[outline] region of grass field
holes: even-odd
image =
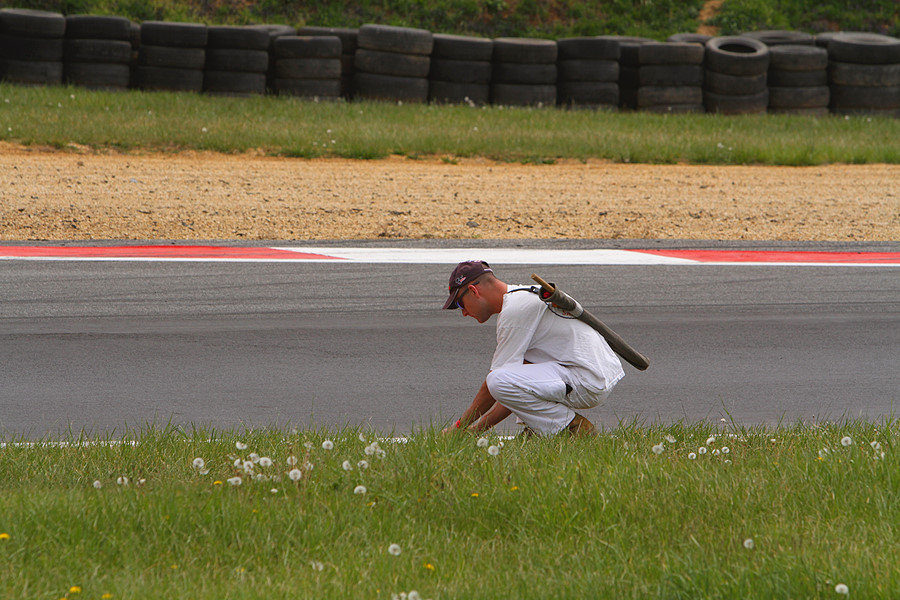
[[[38,445],[10,439],[0,449],[0,596],[6,599],[145,598],[405,598],[840,598],[845,590],[859,598],[894,598],[900,583],[897,561],[900,515],[900,471],[895,453],[899,422],[892,419],[877,424],[852,422],[761,429],[702,424],[658,426],[627,422],[592,439],[483,439],[466,434],[442,436],[431,429],[415,432],[403,443],[354,429],[309,431],[253,430],[235,432],[149,428],[110,439],[78,437]]]
[[[822,118],[770,115],[725,117],[714,115],[664,115],[520,108],[416,105],[347,102],[319,103],[280,97],[227,98],[193,94],[91,91],[72,87],[21,87],[0,83],[0,141],[68,149],[136,151],[203,150],[232,153],[252,152],[305,158],[326,157],[370,159],[402,154],[409,157],[438,156],[450,162],[461,157],[485,157],[498,160],[544,163],[565,159],[603,159],[619,162],[662,163],[809,165],[833,163],[900,163],[900,120],[871,117],[833,117]]]

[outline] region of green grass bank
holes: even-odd
[[[230,153],[257,152],[272,155],[309,158],[328,157],[374,159],[396,154],[410,157],[439,156],[450,162],[462,157],[486,157],[494,160],[545,163],[566,159],[645,163],[812,165],[834,163],[900,163],[900,120],[865,116],[820,118],[780,115],[735,116],[705,115],[666,115],[522,108],[415,105],[363,102],[318,103],[283,97],[228,98],[186,93],[92,91],[75,87],[24,87],[0,83],[0,141],[65,149],[83,148],[129,152],[198,150]]]
[[[900,36],[900,15],[893,0],[860,0],[853,2],[802,0],[724,0],[720,7],[708,14],[703,11],[706,0],[596,0],[587,2],[572,0],[402,0],[398,2],[363,0],[351,3],[320,0],[297,2],[290,0],[145,0],[12,0],[11,6],[57,11],[66,14],[104,14],[128,17],[135,21],[159,20],[233,24],[281,23],[296,26],[308,25],[357,28],[367,22],[424,28],[434,32],[468,34],[489,37],[513,36],[553,38],[608,34],[644,36],[662,40],[673,33],[692,32],[703,26],[715,27],[722,36],[755,30],[790,29],[814,33],[826,31],[869,31]]]
[[[382,440],[356,429],[305,431],[261,430],[233,431],[147,429],[114,439],[77,436],[37,445],[9,439],[0,449],[0,592],[4,599],[331,598],[427,598],[844,598],[894,598],[900,582],[897,563],[900,483],[896,452],[898,425],[893,419],[879,423],[850,422],[751,429],[703,424],[660,426],[624,423],[592,439],[504,439],[466,435],[441,436],[434,428],[416,432],[404,443]]]

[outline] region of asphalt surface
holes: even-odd
[[[440,311],[450,267],[443,265],[95,262],[36,262],[0,260],[0,436],[34,438],[63,435],[66,431],[109,434],[153,424],[233,429],[248,426],[365,426],[389,434],[456,420],[486,375],[494,343],[493,320],[482,326],[454,311]],[[622,422],[729,421],[745,426],[893,416],[900,397],[900,273],[896,268],[761,266],[494,266],[500,278],[510,283],[529,283],[533,271],[555,282],[650,359],[651,367],[642,373],[626,365],[626,376],[604,405],[587,413],[589,418],[608,429]],[[816,245],[802,249],[848,249],[848,245]]]

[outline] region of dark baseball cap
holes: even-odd
[[[450,277],[448,289],[449,293],[449,297],[442,309],[453,309],[457,308],[456,297],[460,289],[464,287],[485,273],[493,272],[488,263],[484,261],[476,260],[460,262],[454,269]]]

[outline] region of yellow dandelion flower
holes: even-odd
[[[424,568],[431,571],[435,571],[436,569],[434,565],[430,563],[426,562],[425,564],[424,562]]]
[[[101,595],[101,600],[109,600],[113,598],[113,594],[109,593],[105,593]]]
[[[216,485],[222,485],[223,483],[221,480],[217,480],[213,482],[214,487]]]
[[[4,541],[10,539],[10,535],[8,533],[2,532],[4,533],[0,533],[0,540]]]
[[[519,490],[519,486],[515,485],[510,488],[511,491],[517,491]]]
[[[82,588],[79,586],[71,586],[69,589],[69,594],[79,594],[82,592]]]
[[[471,494],[471,497],[475,498],[479,497],[479,493],[475,492]]]

